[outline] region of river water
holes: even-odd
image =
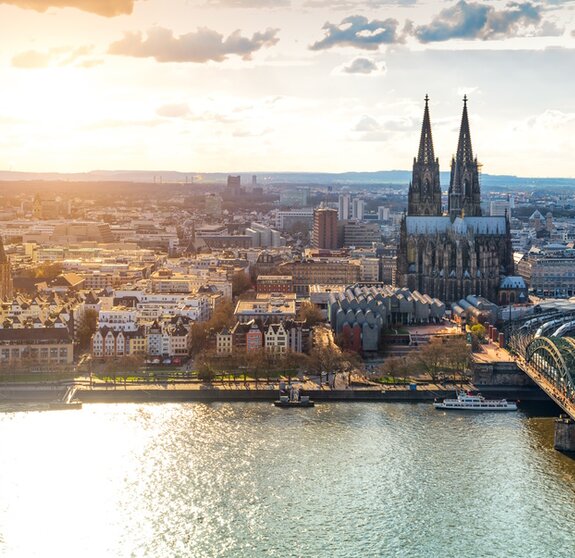
[[[519,413],[447,414],[433,410],[429,404],[323,404],[313,409],[283,410],[264,403],[222,404],[85,405],[80,411],[45,411],[31,408],[7,409],[0,413],[0,556],[13,557],[256,557],[470,557],[573,558],[575,554],[575,461],[552,449],[553,420]]]

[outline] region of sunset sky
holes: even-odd
[[[417,147],[425,93],[429,93],[435,148],[442,170],[449,170],[449,160],[456,147],[463,93],[468,95],[474,149],[488,174],[575,177],[575,1],[551,0],[535,2],[397,0],[0,0],[0,170],[77,172],[99,169],[122,169],[241,172],[246,171],[363,171],[409,169]]]

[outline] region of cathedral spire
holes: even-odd
[[[478,161],[473,156],[467,105],[467,95],[462,99],[464,103],[457,149],[456,156],[452,161],[448,203],[449,213],[453,219],[461,215],[462,211],[469,216],[481,216],[480,199],[480,191]]]
[[[457,158],[459,161],[471,164],[473,163],[473,156],[469,125],[467,106],[467,95],[464,95],[463,100],[464,104],[460,129],[457,153]]]
[[[408,200],[408,215],[441,215],[441,191],[439,179],[439,164],[434,155],[429,108],[429,98],[426,94],[418,156],[414,159],[412,179],[409,189]]]
[[[432,136],[430,119],[428,103],[429,99],[428,95],[426,93],[425,102],[424,114],[421,133],[418,156],[417,162],[421,164],[429,164],[435,161]]]

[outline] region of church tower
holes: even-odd
[[[428,102],[429,98],[426,94],[425,105],[418,156],[414,158],[412,180],[409,186],[408,201],[408,215],[419,215],[438,216],[442,214],[439,163],[434,154],[429,111]]]
[[[456,157],[452,159],[448,207],[449,214],[452,220],[461,215],[462,210],[466,216],[481,216],[478,162],[473,156],[467,108],[467,96],[463,98],[464,104]]]

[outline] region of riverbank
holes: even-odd
[[[196,401],[203,402],[227,402],[272,401],[277,399],[277,389],[266,386],[249,386],[230,388],[201,385],[193,388],[182,386],[153,386],[110,389],[79,389],[76,397],[84,403],[171,402]],[[304,393],[314,401],[327,403],[348,401],[355,402],[426,402],[454,396],[456,389],[433,386],[418,387],[415,391],[405,386],[397,386],[384,389],[306,389]],[[548,401],[547,396],[537,388],[518,388],[511,386],[507,389],[501,386],[494,386],[494,389],[482,388],[484,393],[492,397],[503,397],[516,400],[540,402]],[[471,385],[468,389],[475,389]]]
[[[278,398],[278,385],[255,382],[215,385],[197,382],[189,383],[165,384],[108,385],[78,386],[74,397],[84,403],[135,403],[158,402],[252,402],[272,401]],[[312,382],[306,382],[303,389],[305,394],[315,401],[327,403],[332,402],[428,402],[454,396],[456,386],[438,384],[418,385],[415,390],[406,385],[355,387],[344,389],[331,389],[326,386],[320,387]],[[54,401],[62,398],[68,386],[38,384],[36,385],[4,385],[0,387],[0,401],[37,402]],[[481,391],[486,397],[535,402],[548,402],[549,398],[538,387],[510,386],[481,386]],[[476,386],[468,385],[464,389],[476,390]]]

